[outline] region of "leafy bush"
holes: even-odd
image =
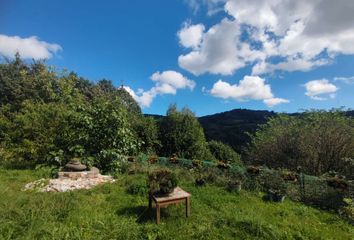
[[[151,194],[167,194],[172,192],[177,185],[178,183],[177,177],[176,177],[175,173],[170,170],[166,168],[159,168],[149,173],[148,178],[149,189]]]
[[[107,172],[123,173],[127,171],[128,165],[127,157],[121,154],[115,150],[102,150],[97,156],[96,160],[95,161],[95,165],[99,167],[102,171]]]
[[[185,108],[180,111],[178,111],[175,105],[169,107],[167,112],[166,117],[162,119],[159,125],[160,129],[160,139],[162,145],[159,154],[163,156],[171,156],[173,153],[182,158],[195,159],[193,158],[202,159],[208,159],[212,157],[207,147],[207,141],[206,143],[204,132],[200,124],[194,114],[189,109]]]
[[[128,186],[127,188],[127,192],[134,195],[143,195],[141,196],[147,195],[148,191],[148,189],[147,184],[145,180],[140,179],[138,180],[132,181]]]
[[[302,166],[303,171],[309,174],[316,175],[320,175],[331,170],[340,172],[349,176],[353,176],[353,168],[348,172],[349,160],[354,154],[354,126],[353,119],[346,117],[339,109],[327,112],[323,111],[316,111],[306,112],[298,116],[280,115],[269,120],[267,124],[263,125],[252,137],[252,141],[247,154],[247,161],[253,164],[264,164],[273,168],[287,168],[294,171],[298,166]]]
[[[209,142],[208,143],[208,147],[211,153],[214,157],[216,159],[222,162],[234,164],[241,164],[240,155],[235,152],[229,145],[216,141],[211,141]]]

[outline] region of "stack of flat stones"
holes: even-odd
[[[110,176],[101,175],[98,168],[93,167],[88,170],[87,166],[83,165],[79,160],[72,160],[64,167],[64,171],[58,172],[58,179],[50,179],[47,185],[41,187],[37,190],[41,192],[63,192],[75,190],[80,189],[88,189],[92,188],[97,185],[109,182],[114,182],[115,180]],[[32,190],[39,185],[35,182],[27,184],[24,188],[24,190]],[[40,181],[44,180],[37,180]]]

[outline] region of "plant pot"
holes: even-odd
[[[218,162],[217,167],[220,169],[224,169],[225,170],[230,168],[230,164],[229,164],[222,162]]]
[[[327,185],[336,189],[341,189],[339,190],[347,191],[349,188],[348,182],[344,179],[336,177],[332,177],[332,178],[327,179]]]
[[[158,159],[157,156],[150,156],[148,160],[148,161],[150,164],[154,164],[157,163]]]
[[[192,160],[192,163],[193,167],[201,167],[202,166],[202,162],[199,160]]]
[[[260,168],[255,166],[250,166],[247,168],[247,172],[251,175],[255,176],[260,174]]]
[[[242,188],[242,184],[239,182],[229,182],[227,188],[228,191],[231,192],[240,192]]]
[[[281,176],[284,181],[295,182],[297,181],[298,177],[298,175],[290,172],[285,172],[287,173],[283,173],[282,176]]]
[[[269,201],[270,200],[274,202],[283,202],[285,199],[286,195],[275,191],[269,191],[268,194]]]
[[[203,178],[198,178],[195,180],[195,184],[198,186],[204,186],[206,184],[206,180]]]

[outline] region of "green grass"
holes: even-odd
[[[280,204],[264,202],[261,194],[243,191],[239,194],[232,194],[219,187],[214,186],[196,187],[189,180],[183,180],[179,185],[192,194],[191,203],[191,218],[185,218],[184,205],[172,206],[162,210],[161,225],[155,225],[154,212],[147,209],[147,198],[143,195],[132,195],[127,193],[127,188],[130,183],[141,180],[145,175],[123,175],[119,176],[116,183],[103,185],[90,190],[85,190],[66,193],[46,193],[26,192],[20,191],[25,184],[43,177],[43,173],[39,171],[21,170],[0,170],[0,239],[354,239],[354,227],[346,223],[336,215],[287,200]]]

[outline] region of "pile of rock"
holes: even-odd
[[[94,167],[86,171],[87,167],[79,162],[75,161],[75,162],[70,161],[64,168],[64,171],[58,173],[58,179],[52,179],[48,180],[42,179],[36,181],[28,184],[24,188],[24,190],[36,190],[42,192],[63,192],[75,190],[80,189],[89,189],[97,185],[104,183],[116,181],[110,176],[101,175],[98,169]]]

